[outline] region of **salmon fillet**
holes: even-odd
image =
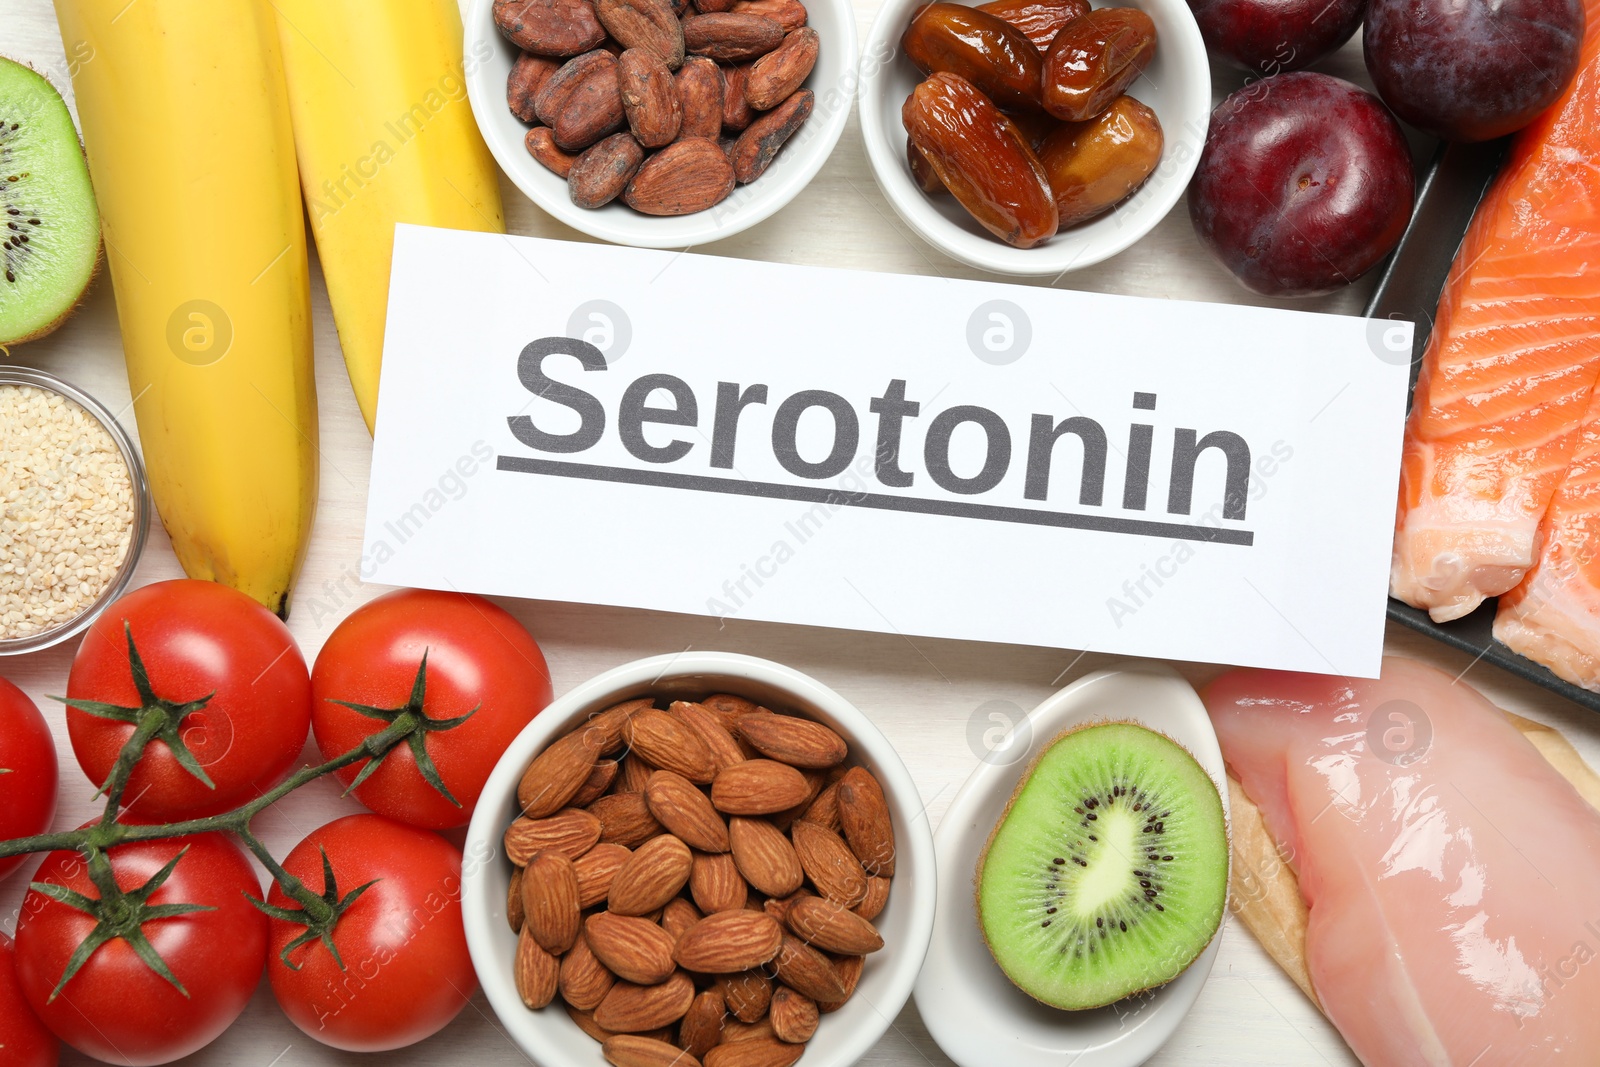
[[[1516,137],[1505,165],[1477,211],[1448,276],[1416,386],[1405,438],[1390,594],[1444,622],[1468,614],[1484,600],[1516,587],[1534,561],[1538,525],[1572,458],[1600,365],[1600,0],[1589,0],[1578,74],[1560,99]]]
[[[1561,678],[1588,689],[1600,691],[1600,441],[1600,389],[1596,389],[1579,434],[1579,442],[1564,477],[1552,497],[1539,529],[1539,557],[1518,586],[1501,596],[1494,625],[1494,636],[1513,650],[1547,667]]]
[[[1475,690],[1416,660],[1387,658],[1377,681],[1259,670],[1234,670],[1214,681],[1203,694],[1231,773],[1254,803],[1279,850],[1293,868],[1306,906],[1305,963],[1317,1000],[1365,1067],[1591,1067],[1600,1061],[1600,917],[1593,890],[1600,882],[1600,815],[1509,721]]]

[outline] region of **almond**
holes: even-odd
[[[506,905],[506,916],[508,924],[511,928],[513,933],[520,933],[523,927],[525,919],[525,912],[521,896],[521,884],[523,876],[523,868],[514,868],[508,885]]]
[[[752,1039],[722,1044],[711,1050],[704,1059],[704,1067],[790,1067],[800,1059],[806,1048],[800,1044],[788,1044],[771,1037],[757,1037]]]
[[[662,833],[662,828],[650,812],[642,791],[615,792],[597,799],[586,810],[600,823],[599,841],[619,844],[631,849]]]
[[[634,698],[608,707],[594,714],[581,729],[587,732],[602,755],[614,755],[622,750],[625,744],[625,729],[627,721],[639,711],[653,705],[652,698]]]
[[[636,753],[629,753],[620,763],[619,777],[616,786],[618,792],[642,792],[649,777],[657,768],[652,766]]]
[[[696,784],[709,784],[714,776],[716,768],[710,749],[695,731],[662,711],[650,709],[636,714],[628,723],[628,741],[632,749],[655,768],[674,770]],[[645,174],[651,170],[693,170],[694,160],[680,152],[684,147],[696,143],[685,141],[674,145],[650,158],[630,183],[627,195],[630,205],[637,207],[632,198],[638,195],[636,189],[647,181]],[[661,161],[676,151],[680,158],[673,158],[664,168]],[[663,176],[659,172],[650,184],[659,185]]]
[[[834,900],[846,908],[854,907],[866,897],[868,877],[857,857],[839,836],[819,824],[798,820],[790,829],[797,856],[805,875],[822,896]]]
[[[646,785],[645,798],[652,815],[670,832],[692,848],[704,852],[726,852],[730,846],[726,824],[705,794],[686,778],[670,770],[658,770],[652,774]]]
[[[514,865],[525,866],[536,853],[547,850],[561,852],[570,859],[576,859],[586,853],[601,837],[602,823],[594,814],[577,808],[569,808],[543,818],[517,818],[509,827],[503,840],[506,854]]]
[[[847,956],[835,960],[833,964],[834,970],[844,991],[844,995],[837,1000],[818,1003],[819,1011],[824,1015],[838,1010],[854,993],[861,977],[865,960],[864,956]]]
[[[553,132],[546,126],[538,126],[529,130],[525,137],[525,148],[536,161],[562,179],[566,179],[576,158],[555,144]]]
[[[619,844],[601,842],[573,862],[577,878],[580,907],[587,909],[607,898],[612,880],[632,855],[631,850]]]
[[[585,807],[607,792],[616,778],[618,771],[618,762],[613,759],[603,759],[596,762],[587,779],[570,801],[571,806],[581,808]]]
[[[633,1034],[618,1034],[603,1042],[601,1050],[606,1061],[616,1067],[701,1067],[698,1058],[687,1054],[673,1044]]]
[[[815,897],[814,893],[802,888],[795,893],[783,898],[769,898],[763,903],[764,910],[778,922],[787,926],[788,913],[796,902],[804,898]]]
[[[737,180],[742,183],[752,182],[762,175],[788,140],[810,116],[814,106],[814,93],[803,89],[796,92],[776,108],[755,119],[739,137],[733,152],[733,162]]]
[[[704,918],[698,908],[691,902],[680,897],[672,900],[664,907],[660,922],[662,928],[672,940],[674,944],[691,928]]]
[[[731,851],[737,868],[754,889],[771,896],[786,896],[800,887],[804,876],[799,860],[789,840],[766,820],[734,816],[730,824]]]
[[[589,945],[586,935],[580,934],[573,946],[560,961],[558,990],[563,1000],[572,1007],[585,1011],[592,1011],[603,999],[617,978],[595,955]]]
[[[557,959],[538,945],[525,927],[519,938],[513,964],[514,983],[520,997],[529,1009],[538,1009],[544,1007],[554,999],[557,989],[559,966]]]
[[[819,1012],[815,1001],[798,993],[789,987],[780,985],[774,992],[769,1010],[769,1014],[774,1036],[782,1042],[793,1044],[804,1044],[813,1036],[819,1023]]]
[[[794,934],[810,945],[828,952],[849,955],[863,955],[878,951],[884,944],[882,937],[870,922],[836,901],[820,898],[808,898],[796,902],[788,911],[786,923]]]
[[[534,855],[525,869],[521,885],[525,918],[525,928],[540,946],[553,955],[559,955],[569,950],[577,939],[581,914],[577,879],[573,862],[568,856],[553,850],[544,850]]]
[[[737,1019],[745,1023],[755,1023],[766,1017],[773,989],[770,979],[760,971],[752,970],[740,974],[721,976],[715,986],[723,994],[728,1011]],[[729,1039],[725,1033],[725,1040]]]
[[[647,148],[661,147],[677,137],[682,116],[681,105],[671,70],[655,53],[645,49],[627,49],[618,58],[618,79],[627,123],[638,143]]]
[[[845,838],[867,871],[873,875],[892,876],[895,871],[895,848],[893,827],[883,791],[875,777],[864,768],[854,767],[838,783],[838,807]]]
[[[739,725],[740,736],[769,758],[800,768],[817,769],[831,767],[843,761],[848,752],[847,744],[835,731],[820,723],[790,715],[756,714],[741,719]],[[751,78],[753,83],[755,72],[752,67]]]
[[[535,101],[536,116],[551,127],[556,145],[569,152],[579,151],[620,128],[625,118],[617,78],[617,58],[604,49],[595,49],[569,60],[547,80]],[[586,746],[599,742],[598,732],[580,729],[575,735]]]
[[[681,1022],[679,1029],[679,1046],[692,1057],[701,1058],[720,1042],[726,1008],[722,993],[714,987],[698,994]]]
[[[626,982],[617,982],[594,1012],[594,1024],[613,1033],[638,1033],[668,1026],[684,1016],[693,1000],[695,992],[692,980],[685,974],[677,973],[657,985],[642,985]]]
[[[714,61],[703,57],[689,57],[677,71],[675,82],[682,110],[679,137],[717,138],[722,126],[724,82],[721,70]],[[670,713],[698,729],[712,750],[719,769],[744,758],[736,743],[723,727],[715,715],[700,705],[676,701],[669,709]],[[684,715],[679,708],[693,708],[697,715],[702,716],[727,742],[727,748],[719,748],[720,743],[707,729]],[[730,752],[738,759],[729,759]]]
[[[730,12],[718,12],[690,16],[682,21],[686,50],[692,54],[703,55],[721,62],[739,62],[752,59],[770,52],[779,45],[783,37],[783,30],[775,20],[754,14],[734,14]]]
[[[800,772],[807,785],[807,791],[803,799],[795,805],[782,811],[771,814],[769,818],[780,831],[787,832],[790,827],[810,806],[816,797],[827,784],[826,771],[808,769]]]
[[[648,215],[667,216],[689,214],[710,208],[730,195],[735,185],[733,166],[716,142],[703,138],[691,138],[675,142],[647,159],[624,193],[623,200],[636,210]],[[708,782],[716,771],[704,743],[691,733],[700,750],[706,753],[704,769],[685,776],[696,782]]]
[[[524,50],[548,56],[571,56],[593,49],[604,40],[606,32],[587,0],[494,0],[493,18],[501,33]]]
[[[857,914],[869,921],[875,921],[885,908],[889,897],[891,883],[889,878],[878,876],[869,876],[866,896],[854,909]]]
[[[603,138],[582,152],[569,170],[568,179],[569,196],[575,205],[588,209],[594,209],[604,206],[619,195],[644,159],[645,152],[633,135],[625,131]]]
[[[677,69],[684,59],[684,41],[680,22],[671,5],[664,0],[596,0],[596,10],[600,21],[624,49],[644,49],[655,55],[670,69]]]
[[[720,131],[723,81],[720,70],[714,62],[701,57],[691,57],[680,70],[677,79],[678,90],[684,109],[684,118],[679,137],[716,137]],[[747,758],[733,737],[723,726],[719,717],[701,705],[692,702],[676,701],[668,708],[668,713],[696,731],[707,744],[718,771]],[[697,113],[691,116],[691,97],[695,97],[693,103]]]
[[[589,917],[584,926],[584,936],[590,949],[597,960],[621,980],[640,985],[654,985],[664,981],[674,972],[673,954],[673,939],[659,926],[645,919],[606,912],[599,912]]]
[[[536,121],[534,102],[538,92],[545,82],[560,66],[559,61],[523,51],[514,63],[507,79],[507,97],[509,109],[518,120],[527,123]]]
[[[806,800],[809,793],[809,785],[805,777],[793,767],[770,759],[757,759],[738,762],[719,771],[712,783],[711,802],[718,810],[734,815],[761,815],[784,811]]]
[[[777,922],[763,912],[741,910],[721,912],[705,917],[679,939],[673,951],[674,959],[687,970],[704,974],[727,974],[750,970],[772,959],[781,947],[783,932]]]
[[[569,1004],[564,1004],[567,1014],[580,1029],[594,1040],[601,1043],[615,1035],[594,1023],[592,1011],[582,1011],[573,1007]]]
[[[737,721],[745,715],[756,712],[759,706],[745,697],[720,692],[707,697],[699,704],[719,717],[723,725],[731,734],[736,733]]]
[[[762,15],[777,21],[785,33],[790,33],[805,25],[808,20],[807,8],[798,0],[738,0],[732,8],[733,12]]]
[[[842,981],[827,956],[793,936],[786,934],[779,952],[775,959],[776,974],[780,981],[816,1001],[832,1001],[845,999],[846,991]]]
[[[519,782],[518,801],[525,816],[535,819],[550,815],[564,807],[584,784],[598,757],[598,749],[580,736],[568,735],[553,743],[534,759]]]
[[[748,887],[730,854],[695,853],[690,882],[691,893],[697,906],[707,914],[742,909],[747,899]]]
[[[754,110],[763,111],[776,107],[798,89],[812,71],[820,52],[820,37],[811,27],[802,27],[787,34],[780,46],[756,61],[752,66],[746,89],[747,98]]]
[[[835,832],[841,831],[837,802],[837,782],[826,786],[817,796],[803,814],[799,816],[799,820],[815,823]]]
[[[746,1023],[734,1018],[726,1019],[724,1024],[722,1044],[731,1044],[762,1039],[771,1039],[773,1036],[769,1017],[764,1016],[755,1023]]]
[[[666,834],[652,839],[639,847],[613,880],[608,897],[608,908],[615,914],[627,916],[643,915],[662,907],[683,888],[689,878],[692,866],[692,856],[688,847],[677,837]]]

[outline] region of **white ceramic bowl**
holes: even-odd
[[[899,41],[914,12],[929,0],[885,0],[868,36],[861,61],[860,94],[861,125],[869,162],[885,197],[903,220],[929,243],[954,258],[981,269],[1010,275],[1055,275],[1096,264],[1122,251],[1154,228],[1180,198],[1197,165],[1208,122],[1211,103],[1210,72],[1204,44],[1185,0],[1116,0],[1116,5],[1139,7],[1150,15],[1158,31],[1155,58],[1128,91],[1155,111],[1165,134],[1162,158],[1154,173],[1134,195],[1108,213],[1062,232],[1030,250],[1011,247],[989,233],[949,196],[929,197],[914,185],[906,161],[906,136],[901,117],[902,104],[923,76],[900,51]]]
[[[1101,1009],[1068,1013],[1040,1004],[1016,988],[995,963],[980,934],[973,889],[977,860],[1020,780],[1046,745],[1063,731],[1085,722],[1109,719],[1135,721],[1174,740],[1190,752],[1218,785],[1225,813],[1229,811],[1224,762],[1204,704],[1191,686],[1167,664],[1132,660],[1120,668],[1090,673],[1055,693],[1034,709],[964,783],[941,821],[936,838],[940,876],[940,918],[916,992],[918,1008],[936,1042],[960,1067],[1063,1067],[1133,1067],[1148,1060],[1174,1032],[1196,1000],[1220,949],[1221,931],[1183,974],[1164,986]]]
[[[805,0],[809,23],[820,35],[820,50],[816,65],[804,85],[816,94],[814,113],[793,136],[760,179],[739,187],[723,202],[703,212],[675,217],[650,217],[634,211],[619,200],[595,211],[572,204],[566,183],[533,159],[523,146],[528,127],[510,113],[506,100],[505,81],[519,50],[499,33],[492,16],[493,0],[472,0],[465,22],[465,68],[468,93],[477,124],[494,157],[514,184],[549,215],[581,232],[615,243],[648,248],[685,248],[732,236],[770,217],[793,199],[821,168],[835,146],[847,122],[856,87],[858,43],[851,0]]]
[[[906,1003],[923,963],[933,926],[937,883],[932,836],[917,787],[891,744],[863,713],[832,690],[800,672],[766,660],[737,654],[695,651],[635,661],[599,675],[552,702],[512,743],[488,780],[468,830],[463,873],[463,910],[469,949],[484,992],[511,1038],[535,1063],[565,1067],[605,1067],[599,1045],[575,1026],[557,1003],[536,1013],[523,1006],[513,983],[512,966],[516,943],[503,912],[512,868],[500,849],[503,832],[517,814],[516,787],[527,764],[549,743],[599,710],[626,699],[647,695],[689,699],[727,691],[825,723],[843,736],[850,746],[850,761],[868,767],[883,785],[896,837],[896,869],[888,905],[876,921],[887,946],[868,958],[855,995],[842,1009],[824,1017],[804,1056],[807,1067],[844,1067],[855,1062],[879,1039]]]

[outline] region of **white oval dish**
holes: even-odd
[[[803,85],[816,94],[814,113],[787,143],[764,174],[749,185],[739,185],[725,201],[705,211],[671,218],[641,215],[618,200],[599,209],[583,209],[572,202],[566,182],[534,160],[523,146],[528,127],[509,112],[506,99],[506,78],[520,50],[498,31],[493,16],[493,0],[473,0],[465,18],[465,70],[468,94],[477,124],[498,165],[521,191],[555,219],[591,236],[620,244],[648,248],[686,248],[732,236],[770,217],[792,200],[823,166],[847,124],[856,87],[858,43],[851,0],[806,0],[808,22],[819,34],[821,47],[815,67]]]
[[[1128,1067],[1145,1062],[1172,1034],[1195,1002],[1220,948],[1220,933],[1184,973],[1163,987],[1102,1009],[1069,1013],[1040,1004],[1016,988],[994,962],[979,931],[974,894],[974,877],[979,856],[1021,777],[1050,740],[1075,724],[1104,719],[1131,720],[1170,737],[1190,752],[1219,786],[1225,813],[1229,810],[1223,757],[1203,704],[1195,690],[1169,666],[1147,661],[1133,661],[1119,668],[1095,672],[1073,682],[1041,703],[1012,731],[1026,749],[982,764],[968,778],[946,812],[935,835],[939,875],[939,917],[915,994],[919,1011],[932,1036],[948,1056],[963,1067],[1063,1067]]]
[[[1157,47],[1152,62],[1128,92],[1155,110],[1164,133],[1163,154],[1155,172],[1133,196],[1101,217],[1065,230],[1035,248],[1017,249],[992,236],[949,196],[932,197],[920,191],[911,178],[906,159],[906,135],[901,119],[902,103],[923,78],[898,45],[912,14],[928,0],[885,0],[866,39],[861,61],[860,113],[863,138],[873,173],[888,202],[902,219],[927,242],[952,257],[982,270],[1021,276],[1056,275],[1094,265],[1126,249],[1156,226],[1179,200],[1198,162],[1211,110],[1210,69],[1203,42],[1186,0],[1112,0],[1116,4],[1141,8],[1150,15],[1157,29]]]
[[[692,700],[716,692],[733,693],[822,722],[843,736],[850,748],[850,761],[871,769],[883,786],[896,836],[896,867],[889,902],[876,921],[886,947],[869,957],[855,994],[839,1011],[824,1016],[804,1055],[806,1067],[846,1067],[860,1058],[884,1033],[910,997],[934,925],[936,880],[933,839],[917,786],[889,741],[860,710],[829,688],[797,670],[763,659],[731,653],[693,651],[638,660],[598,675],[555,700],[522,731],[500,759],[485,786],[468,829],[462,875],[464,920],[469,950],[486,997],[512,1040],[536,1063],[564,1067],[605,1067],[600,1045],[578,1028],[558,1004],[530,1012],[520,1000],[511,973],[517,941],[504,916],[511,869],[501,849],[502,835],[518,812],[516,788],[529,761],[554,739],[584,721],[592,713],[623,700],[647,694]]]

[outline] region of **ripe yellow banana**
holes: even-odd
[[[377,4],[342,0],[275,0],[303,191],[350,380],[369,431],[374,427],[395,223],[400,222],[490,232],[505,232],[497,169],[472,117],[463,74],[463,31],[456,0],[384,0]]]
[[[305,235],[288,105],[273,14],[260,0],[141,0],[55,0],[66,54],[77,57],[72,76],[93,183],[100,207],[135,412],[155,503],[186,574],[228,584],[283,615],[305,551],[317,497],[317,427]]]

